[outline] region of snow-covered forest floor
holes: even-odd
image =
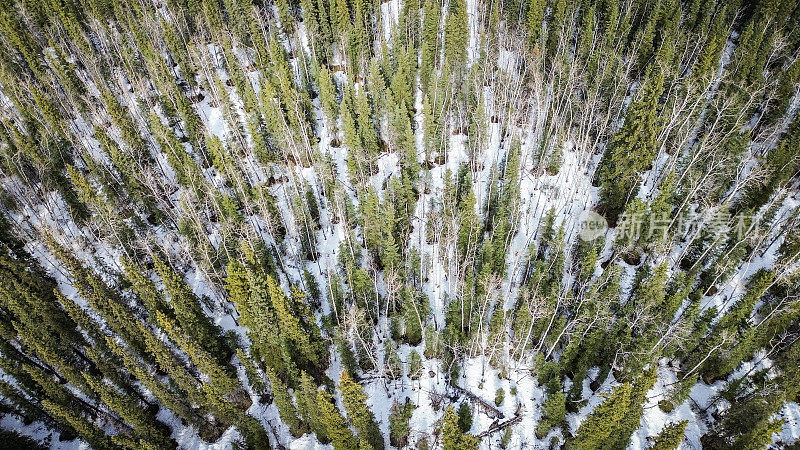
[[[447,406],[470,405],[472,424],[462,432],[480,437],[479,448],[553,448],[573,442],[601,404],[654,367],[656,379],[646,391],[638,425],[627,440],[627,449],[647,449],[667,425],[686,423],[680,449],[703,449],[702,437],[717,430],[731,408],[731,389],[746,379],[765,384],[782,376],[774,355],[789,347],[798,330],[788,325],[771,348],[757,348],[730,372],[697,379],[678,403],[665,407],[683,381],[708,370],[706,359],[724,344],[697,339],[695,355],[681,347],[707,310],[718,324],[753,292],[752,281],[766,272],[774,273],[774,285],[789,285],[776,315],[796,304],[797,254],[790,254],[800,212],[796,173],[791,173],[750,210],[753,223],[744,255],[723,246],[736,223],[731,217],[714,236],[710,228],[716,214],[733,208],[776,173],[763,161],[783,146],[800,104],[796,79],[780,117],[767,125],[763,107],[718,135],[707,116],[725,110],[725,97],[716,93],[738,75],[741,24],[726,28],[699,95],[684,86],[650,96],[660,105],[654,157],[633,174],[636,182],[622,210],[652,211],[670,186],[678,186],[666,212],[671,220],[692,212],[700,224],[683,235],[674,232],[662,243],[626,240],[626,221],[613,221],[602,233],[589,269],[582,267],[585,219],[591,211],[607,211],[603,169],[625,143],[611,137],[628,129],[632,108],[644,107],[652,86],[692,77],[670,72],[667,82],[637,66],[636,56],[621,57],[616,69],[622,76],[602,101],[598,89],[587,88],[583,69],[529,55],[525,40],[510,31],[510,21],[491,31],[490,2],[467,0],[463,5],[467,19],[465,72],[484,73],[469,93],[478,105],[466,113],[458,104],[446,112],[435,150],[431,148],[430,103],[441,106],[414,70],[410,105],[411,158],[394,119],[403,114],[377,104],[390,101],[374,91],[371,69],[358,77],[339,68],[352,64],[337,46],[328,61],[341,109],[369,93],[381,144],[363,180],[353,174],[353,160],[365,150],[348,146],[346,118],[328,116],[320,88],[315,86],[307,135],[286,128],[287,151],[267,164],[260,160],[249,124],[250,100],[242,96],[230,65],[237,65],[257,97],[270,76],[257,66],[257,51],[244,45],[192,44],[192,59],[205,62],[197,74],[204,82],[191,106],[207,138],[217,137],[241,174],[237,182],[217,164],[196,164],[200,188],[184,181],[167,149],[143,125],[152,120],[186,128],[150,98],[159,88],[117,72],[118,100],[148,141],[154,161],[142,181],[168,219],[154,224],[141,209],[123,218],[117,206],[108,214],[91,205],[91,220],[79,223],[61,193],[6,169],[0,183],[16,207],[3,210],[14,232],[64,296],[85,311],[109,337],[119,333],[76,284],[74,272],[54,251],[54,241],[110,286],[121,286],[131,309],[138,304],[123,276],[132,253],[104,225],[118,219],[138,227],[133,240],[143,255],[162,254],[201,303],[200,308],[223,333],[235,335],[245,353],[255,355],[256,331],[244,325],[250,306],[234,303],[225,269],[208,263],[221,255],[238,255],[232,233],[249,243],[262,242],[269,250],[284,295],[318,286],[320,303],[311,317],[328,353],[323,374],[338,387],[347,363],[338,344],[343,339],[360,360],[357,377],[386,447],[390,446],[392,407],[411,401],[415,406],[408,421],[407,445],[448,448],[445,418]],[[546,400],[554,395],[540,378],[547,363],[562,361],[576,335],[591,336],[581,319],[584,298],[600,305],[606,275],[618,269],[618,297],[605,316],[598,311],[589,325],[619,323],[626,306],[640,307],[627,319],[641,336],[658,329],[653,341],[581,370],[561,370],[555,383],[571,405],[553,426],[539,434]],[[299,437],[282,412],[272,388],[260,392],[239,353],[229,361],[251,401],[245,413],[263,425],[272,448],[338,449],[336,441],[324,445],[308,426]],[[374,192],[379,223],[398,196],[411,160],[423,164],[408,211],[405,242],[398,242],[403,267],[419,266],[418,281],[400,281],[389,260],[384,228],[366,222],[365,198]],[[95,130],[102,129],[116,142],[128,140],[121,126],[97,112],[65,119],[63,133],[85,149],[71,168],[88,173],[90,160],[110,170],[116,166]],[[292,34],[274,24],[292,74],[292,93],[313,84],[309,72],[318,39],[309,35],[308,20],[296,23]],[[180,449],[229,449],[244,438],[233,423],[212,442],[203,441],[199,428],[165,406],[156,414]],[[355,264],[366,271],[379,312],[364,334],[361,324],[369,310],[352,299],[341,312],[333,299],[350,270],[344,266],[354,246],[364,254]],[[499,232],[488,225],[497,218],[498,198],[509,191],[510,180],[517,181],[501,257],[503,270],[481,279],[468,272]],[[661,298],[678,290],[671,282],[695,275],[696,299],[684,294],[665,322],[647,325],[645,300],[656,297],[643,289],[662,265]],[[399,42],[407,6],[400,0],[375,5],[375,55],[388,55]],[[403,303],[405,286],[419,292],[428,311],[419,318],[422,337],[416,345],[397,337],[398,311],[389,312],[391,301]],[[90,448],[84,439],[59,440],[60,429],[4,413],[0,428],[18,431],[53,449]],[[770,418],[781,423],[768,440],[775,449],[800,442],[800,406],[790,396]],[[267,214],[240,198],[235,219],[227,223],[216,196],[244,197],[238,183],[267,190],[275,205]],[[483,295],[469,300],[476,311],[462,341],[449,342],[455,302],[466,304],[467,288]],[[779,295],[763,290],[743,315],[744,322],[766,322]],[[578,57],[580,8],[569,18],[576,27],[557,47],[559,58]],[[159,327],[147,325],[189,368],[195,357]],[[90,67],[75,70],[95,100],[107,91]],[[541,300],[533,293],[551,266],[559,267],[551,296]],[[180,147],[194,163],[205,158],[182,129]],[[471,212],[480,224],[462,251],[461,232]],[[740,154],[719,150],[738,134],[750,136]],[[465,173],[473,201],[448,204],[465,185],[457,178]],[[3,117],[21,116],[3,83]],[[161,291],[168,291],[162,275],[148,269],[141,273]],[[318,224],[308,237],[309,192],[314,200]],[[70,382],[70,393],[87,404],[98,400]],[[161,399],[137,380],[131,384],[156,405]],[[350,408],[339,389],[332,389],[339,411]],[[552,21],[562,1],[546,7],[543,21]],[[264,11],[277,24],[283,13],[276,4]],[[443,42],[450,29],[444,18],[435,35]],[[284,319],[265,325],[289,336]],[[24,390],[4,366],[2,380]],[[372,368],[362,366],[361,345],[367,347]],[[112,436],[120,431],[97,418],[98,426]],[[189,221],[199,230],[200,239],[182,230]],[[266,367],[258,366],[257,375],[273,384]],[[368,247],[377,230],[381,235],[377,250]],[[447,43],[433,48],[446,61]],[[519,162],[513,175],[505,169],[516,156]],[[345,279],[346,291],[356,297],[353,281]],[[412,374],[412,359],[421,355],[420,367]],[[519,310],[528,309],[532,319],[524,323]],[[391,80],[385,91],[399,97]],[[436,66],[435,75],[444,77],[447,68]],[[282,239],[275,230],[278,223],[287,231]],[[3,140],[9,149],[19,137]],[[460,3],[444,2],[446,12]],[[785,66],[798,64],[794,53]],[[781,76],[766,69],[767,79]],[[300,163],[307,151],[313,161]],[[165,18],[175,17],[163,6]]]

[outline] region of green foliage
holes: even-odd
[[[553,426],[557,426],[563,422],[566,416],[566,397],[564,393],[560,391],[556,391],[548,396],[542,408],[542,418],[537,425],[536,432],[537,437],[541,439],[545,437],[549,431]]]
[[[640,96],[629,106],[623,126],[613,137],[608,149],[604,154],[599,173],[601,201],[606,215],[612,222],[616,222],[617,218],[631,199],[635,198],[638,187],[641,181],[640,176],[650,165],[658,151],[659,145],[655,138],[660,128],[657,121],[660,95],[663,89],[663,76],[656,72],[644,81]]]
[[[346,421],[336,407],[333,397],[324,390],[320,389],[317,392],[317,403],[320,414],[320,422],[325,428],[325,433],[330,439],[335,450],[355,450],[359,448],[358,441],[352,432],[348,427]]]
[[[510,442],[512,437],[512,428],[510,427],[506,427],[501,438],[500,445],[500,447],[504,449],[508,448]]]
[[[463,433],[467,433],[472,427],[473,418],[472,414],[472,410],[468,401],[466,401],[461,403],[458,409],[458,427]]]
[[[23,448],[33,450],[43,450],[46,448],[35,441],[35,440],[16,431],[12,430],[0,430],[0,439],[10,448]]]
[[[395,401],[391,408],[389,418],[390,444],[395,447],[402,448],[408,444],[408,439],[410,431],[409,422],[416,406],[407,398],[403,404]]]
[[[592,412],[580,426],[576,432],[573,439],[566,446],[571,449],[597,449],[609,444],[609,439],[617,428],[617,424],[625,417],[631,397],[631,384],[624,383],[605,396],[605,400],[599,405]]]
[[[476,437],[465,432],[462,423],[462,415],[460,412],[462,408],[459,408],[459,413],[457,414],[452,406],[448,406],[445,412],[443,420],[441,436],[443,448],[446,450],[462,450],[477,449],[478,445],[478,441]],[[469,421],[471,422],[471,411]],[[469,406],[467,406],[467,411],[469,411]]]
[[[301,423],[294,405],[292,402],[292,396],[289,394],[287,385],[270,369],[266,369],[266,374],[269,379],[273,396],[273,401],[278,409],[282,421],[288,425],[291,433],[296,437],[302,436],[302,430]]]
[[[532,46],[538,44],[542,31],[542,26],[545,10],[546,2],[542,0],[535,0],[527,4],[526,21],[529,44]]]
[[[416,293],[407,288],[404,292],[404,298],[402,310],[404,320],[405,330],[404,336],[406,340],[410,345],[415,346],[421,342],[423,337],[423,328],[427,311],[427,298],[423,296],[417,296]]]
[[[202,345],[203,349],[216,357],[221,362],[225,362],[230,355],[230,351],[220,338],[221,331],[204,313],[200,300],[185,282],[180,274],[176,272],[158,257],[154,257],[155,269],[165,286],[165,291],[169,297],[169,303],[174,313],[179,325]]]
[[[366,395],[361,386],[352,379],[348,372],[343,371],[340,381],[339,388],[342,394],[343,403],[349,420],[358,433],[359,445],[360,448],[367,448],[366,445],[373,449],[383,449],[383,440],[372,412],[366,404]]]
[[[498,388],[496,392],[495,399],[494,401],[496,406],[500,406],[503,402],[505,397],[505,392],[502,388]]]
[[[409,377],[413,380],[418,380],[422,375],[422,359],[419,354],[413,349],[409,354],[409,365],[408,371]]]
[[[235,425],[243,448],[268,448],[267,430],[250,411],[250,393],[273,403],[294,437],[310,432],[337,449],[383,448],[375,414],[367,405],[366,386],[381,380],[421,389],[428,368],[457,386],[465,358],[483,354],[503,378],[516,361],[533,360],[532,372],[546,393],[535,434],[570,448],[624,448],[639,425],[658,365],[679,375],[657,406],[673,414],[699,380],[714,383],[765,350],[771,370],[752,369],[728,380],[701,442],[707,448],[763,448],[783,425],[777,412],[797,397],[798,276],[795,272],[800,246],[795,207],[800,153],[800,124],[793,104],[800,75],[798,10],[794,2],[640,1],[620,2],[413,0],[387,4],[357,0],[170,0],[154,6],[148,2],[7,0],[0,11],[0,208],[9,221],[0,220],[0,412],[40,423],[95,448],[172,448],[171,430],[156,418],[164,407],[210,443]],[[388,423],[392,446],[476,448],[469,403],[448,407],[435,437],[410,428],[413,403],[393,404]],[[595,177],[600,211],[609,219],[614,240],[574,241],[585,177]],[[566,435],[565,414],[582,408],[584,381],[594,388],[612,374],[619,384],[570,437]],[[679,446],[688,423],[668,424],[648,445],[659,449]],[[327,371],[332,350],[343,369],[338,407]],[[513,425],[493,437],[504,448],[518,443]],[[496,390],[496,406],[528,393]],[[7,432],[9,446],[34,446]]]
[[[689,422],[685,420],[680,422],[666,425],[655,438],[650,438],[652,445],[648,448],[651,450],[676,450],[684,438],[684,432],[688,423]]]
[[[319,404],[319,397],[317,393],[317,387],[312,377],[302,371],[299,386],[295,390],[294,395],[297,412],[302,421],[314,432],[319,440],[324,443],[330,442],[327,425],[322,416],[323,406]]]
[[[339,116],[339,104],[336,97],[337,96],[336,87],[331,77],[330,73],[326,67],[322,67],[318,72],[318,82],[321,104],[329,122],[335,128],[335,124],[336,120]]]
[[[438,54],[437,49],[440,48],[438,44],[441,13],[441,2],[433,0],[425,0],[423,11],[424,15],[423,19],[420,48],[421,59],[420,68],[420,77],[422,86],[427,89],[430,85],[431,77],[438,61]]]
[[[461,0],[455,0],[449,3],[448,9],[448,13],[445,20],[445,56],[444,63],[447,68],[452,71],[458,72],[466,62],[466,54],[469,35],[466,1]]]

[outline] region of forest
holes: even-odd
[[[481,449],[653,450],[800,449],[800,3],[789,0],[0,0],[0,449],[129,449],[460,450]]]

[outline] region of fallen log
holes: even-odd
[[[502,419],[506,416],[498,409],[494,406],[490,404],[471,392],[465,389],[458,386],[452,386],[455,390],[465,395],[474,403],[478,403],[482,407],[484,411],[489,417]]]
[[[521,415],[512,418],[506,421],[500,423],[494,424],[488,429],[480,434],[476,435],[479,439],[517,423],[521,421],[522,417]]]

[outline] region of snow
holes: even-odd
[[[537,446],[550,440],[547,436],[543,441],[538,442],[535,435],[536,424],[541,416],[541,404],[544,399],[544,390],[539,387],[527,368],[521,367],[512,367],[508,369],[508,378],[499,378],[500,370],[491,366],[485,355],[466,360],[463,379],[459,381],[459,385],[476,395],[488,403],[493,405],[497,389],[503,389],[505,393],[504,402],[497,407],[504,415],[506,420],[514,417],[519,405],[522,420],[519,424],[513,425],[513,436],[509,444],[510,448],[523,448],[527,446]],[[473,426],[471,432],[477,434],[487,430],[495,420],[484,413],[479,412],[481,408],[473,407]],[[481,441],[481,449],[495,448],[503,433],[499,432],[493,434]],[[516,388],[517,392],[516,396],[512,394],[512,388]]]
[[[577,413],[569,413],[566,418],[570,433],[574,435],[580,426],[598,405],[604,401],[602,394],[608,394],[619,384],[614,378],[613,373],[609,373],[607,377],[602,383],[599,388],[595,391],[587,398],[581,399],[587,402]],[[589,385],[591,381],[588,376],[584,380],[583,393],[591,392]]]
[[[742,263],[734,275],[714,295],[704,297],[702,305],[704,310],[714,306],[722,313],[728,310],[740,297],[746,293],[748,283],[751,277],[760,270],[775,267],[785,235],[784,228],[775,225],[796,216],[800,205],[800,201],[792,196],[785,196],[775,216],[769,222],[770,227],[766,235],[761,238],[760,244],[769,243],[765,248],[758,248],[752,252],[747,260]],[[756,215],[754,220],[759,221],[763,220],[762,216]]]
[[[647,394],[647,400],[643,406],[643,413],[640,423],[640,428],[634,433],[628,446],[629,450],[646,448],[648,444],[647,438],[656,436],[668,425],[680,422],[684,420],[688,421],[685,433],[685,438],[680,448],[684,450],[690,449],[701,450],[700,438],[706,430],[702,418],[693,407],[710,396],[708,392],[701,387],[702,383],[697,384],[700,388],[692,391],[690,398],[674,408],[670,413],[666,413],[658,407],[658,402],[666,398],[666,394],[670,388],[678,382],[674,369],[666,365],[666,361],[662,360],[658,371],[659,377],[655,384]]]
[[[7,414],[0,417],[0,429],[13,430],[18,432],[23,435],[27,436],[46,446],[49,446],[51,450],[90,450],[89,445],[79,439],[75,439],[70,441],[60,439],[60,435],[57,431],[53,431],[40,422],[35,422],[25,425],[17,415]]]
[[[570,140],[556,145],[562,145],[562,162],[559,172],[553,175],[538,171],[536,161],[528,160],[523,169],[520,189],[522,201],[520,222],[518,232],[514,237],[508,253],[509,271],[512,275],[509,279],[508,288],[512,294],[508,298],[512,301],[515,297],[512,284],[515,271],[521,268],[530,246],[537,239],[541,223],[551,209],[555,212],[556,226],[563,226],[565,231],[565,242],[576,242],[581,214],[585,211],[591,210],[598,201],[598,188],[592,186],[591,181],[600,157],[578,148]],[[532,151],[536,141],[532,140],[528,144]]]
[[[291,442],[288,447],[291,450],[332,450],[334,446],[321,444],[314,436],[309,434],[306,434],[296,439]]]
[[[234,442],[240,438],[240,434],[232,427],[226,430],[217,442],[213,443],[206,443],[197,435],[197,431],[190,427],[183,427],[176,437],[174,432],[173,436],[178,443],[178,448],[182,448],[196,450],[228,450],[232,448]]]
[[[226,133],[226,123],[223,117],[222,108],[212,108],[209,103],[205,103],[209,100],[204,99],[203,110],[205,108],[209,132],[224,142]]]
[[[473,64],[476,61],[480,54],[479,45],[480,45],[479,36],[481,29],[480,30],[479,4],[478,0],[468,0],[466,1],[469,32],[469,38],[467,50],[467,56],[469,64]]]
[[[540,147],[553,95],[551,91],[536,89],[530,96],[529,124],[509,125],[510,133],[521,138],[522,158],[519,213],[506,258],[508,273],[496,295],[498,306],[510,311],[517,297],[519,280],[530,249],[537,244],[543,219],[552,209],[558,226],[564,227],[566,243],[577,242],[581,215],[598,204],[598,189],[591,184],[605,144],[593,148],[589,140],[568,130],[564,136],[548,137],[548,152],[559,151],[562,156],[558,173],[548,173],[534,157]],[[278,200],[278,209],[289,233],[280,254],[287,274],[281,285],[302,281],[301,272],[308,269],[322,289],[322,314],[331,313],[326,282],[337,269],[340,245],[350,237],[344,223],[332,224],[332,202],[321,198],[320,176],[314,167],[265,168],[250,153],[241,160],[248,179],[256,185],[274,172],[286,177],[269,188]],[[440,212],[429,208],[432,200],[441,199],[448,170],[453,177],[475,150],[480,168],[471,174],[476,197],[476,213],[482,215],[493,170],[507,155],[511,139],[503,134],[505,124],[489,122],[485,146],[475,149],[465,134],[447,132],[446,162],[426,172],[428,192],[422,192],[414,208],[410,246],[421,255],[426,281],[421,287],[429,300],[435,331],[442,332],[447,300],[456,298],[460,290],[452,246],[426,243],[427,215]],[[492,405],[498,388],[505,391],[505,401],[498,407],[508,420],[519,410],[522,421],[514,426],[509,448],[545,448],[554,436],[562,442],[566,434],[574,433],[618,383],[610,373],[595,392],[590,389],[591,379],[597,377],[598,368],[591,369],[581,388],[585,405],[576,413],[567,415],[565,431],[558,427],[542,440],[534,435],[545,394],[530,370],[529,354],[510,362],[505,348],[501,367],[494,367],[482,353],[486,344],[479,341],[473,355],[466,359],[457,384]],[[381,366],[364,376],[363,383],[369,405],[387,439],[391,404],[409,399],[417,406],[410,421],[412,443],[431,437],[451,395],[453,404],[470,400],[446,384],[441,360],[423,358],[422,376],[412,381],[407,373],[410,352],[424,354],[425,342],[416,347],[400,344],[397,353],[403,363],[403,375],[395,381],[384,378]],[[639,429],[633,435],[628,449],[646,448],[648,438],[657,435],[667,424],[688,420],[683,449],[701,449],[700,440],[714,412],[725,408],[718,394],[728,384],[724,381],[693,386],[689,398],[668,414],[657,406],[677,381],[676,369],[661,360],[658,380],[647,396]],[[57,230],[57,239],[75,251],[82,261],[107,274],[119,269],[120,252],[70,220],[65,203],[56,193],[49,192],[41,203],[29,202],[10,218],[27,231]],[[769,232],[757,248],[714,295],[703,298],[703,309],[715,306],[723,312],[745,293],[748,279],[760,269],[775,267],[783,240],[781,223],[797,214],[800,201],[788,195],[781,201]],[[246,329],[236,325],[233,309],[209,275],[186,257],[176,234],[159,227],[151,235],[171,255],[179,258],[184,278],[198,297],[211,299],[206,312],[222,329],[235,331],[247,346]],[[291,203],[293,189],[306,185],[320,198],[321,228],[317,233],[319,260],[307,263],[298,257],[300,244]],[[248,413],[265,424],[273,444],[297,450],[332,449],[309,434],[295,439],[280,419],[275,405],[262,405],[255,396]],[[223,84],[221,95],[228,95],[238,117],[227,117],[221,105],[214,106],[211,93],[195,106],[208,132],[226,144],[233,137],[244,110],[236,92]],[[335,136],[323,118],[318,99],[313,100],[320,153],[332,156],[341,186],[357,206],[358,199],[347,173],[348,148],[330,146]],[[181,449],[227,449],[241,436],[232,426],[215,443],[204,443],[194,428],[183,426],[171,412],[162,407],[158,418],[169,425]],[[85,306],[62,269],[41,243],[33,242],[26,247],[40,260],[68,298]],[[386,151],[377,158],[378,171],[368,183],[384,199],[386,182],[400,173],[400,154]],[[651,200],[665,169],[675,161],[661,151],[650,170],[643,174],[638,199]],[[468,59],[471,65],[481,56],[480,2],[467,0],[469,32]],[[787,421],[778,439],[785,444],[800,439],[800,405],[790,401],[779,413]],[[389,43],[403,7],[400,0],[389,0],[380,4],[383,38]],[[108,167],[111,163],[92,137],[92,125],[75,118],[69,125],[86,140],[90,156]],[[51,434],[42,424],[22,425],[16,417],[7,414],[0,425],[42,440]],[[498,66],[518,81],[519,55],[513,50],[499,49]],[[735,31],[721,54],[717,79],[708,93],[710,99],[735,50]],[[760,354],[734,371],[732,379],[772,365],[766,355]],[[383,317],[372,332],[379,362],[383,360],[388,325]],[[422,155],[423,132],[422,91],[415,90],[416,142]],[[487,431],[495,419],[474,407],[472,433]],[[622,263],[622,299],[632,291],[636,267]],[[483,92],[487,118],[497,112],[496,86],[486,86]],[[212,43],[206,49],[222,81],[228,78],[221,66],[222,51]],[[338,383],[342,368],[337,352],[331,347],[331,364],[325,374]],[[175,176],[163,152],[155,155],[166,176],[165,184],[175,185]],[[218,250],[223,237],[219,225],[207,224],[209,240]],[[616,230],[608,230],[601,260],[612,257]],[[303,23],[298,25],[299,51],[311,52],[307,32]],[[210,168],[203,171],[214,186],[223,191],[222,177]],[[67,449],[87,448],[81,442],[58,442],[54,437],[52,448]],[[502,432],[481,440],[481,449],[496,448]],[[263,217],[250,216],[246,219],[257,231],[265,229]],[[235,57],[244,63],[252,59],[246,50],[234,48]],[[639,85],[632,82],[623,103],[628,105]],[[10,177],[1,181],[4,187],[21,186],[20,180]],[[378,292],[386,293],[384,274],[377,273]],[[245,74],[258,90],[258,71]],[[800,96],[794,95],[789,112],[800,108]],[[347,82],[345,73],[334,73],[337,84]],[[10,100],[0,92],[2,107],[11,107]],[[259,235],[272,244],[272,237],[263,231]],[[684,248],[677,247],[670,255],[677,256]],[[297,72],[298,58],[289,61]],[[755,161],[749,158],[744,164],[746,170]],[[118,140],[119,131],[112,129],[110,134]],[[180,189],[171,200],[183,198]],[[444,396],[441,406],[433,400]]]
[[[778,441],[784,444],[794,444],[800,441],[800,405],[795,402],[787,402],[781,411],[780,415],[785,421],[784,425],[778,439]]]
[[[383,27],[383,37],[388,42],[390,41],[393,29],[398,23],[401,9],[401,5],[400,0],[391,0],[384,2],[380,2],[381,20]]]

